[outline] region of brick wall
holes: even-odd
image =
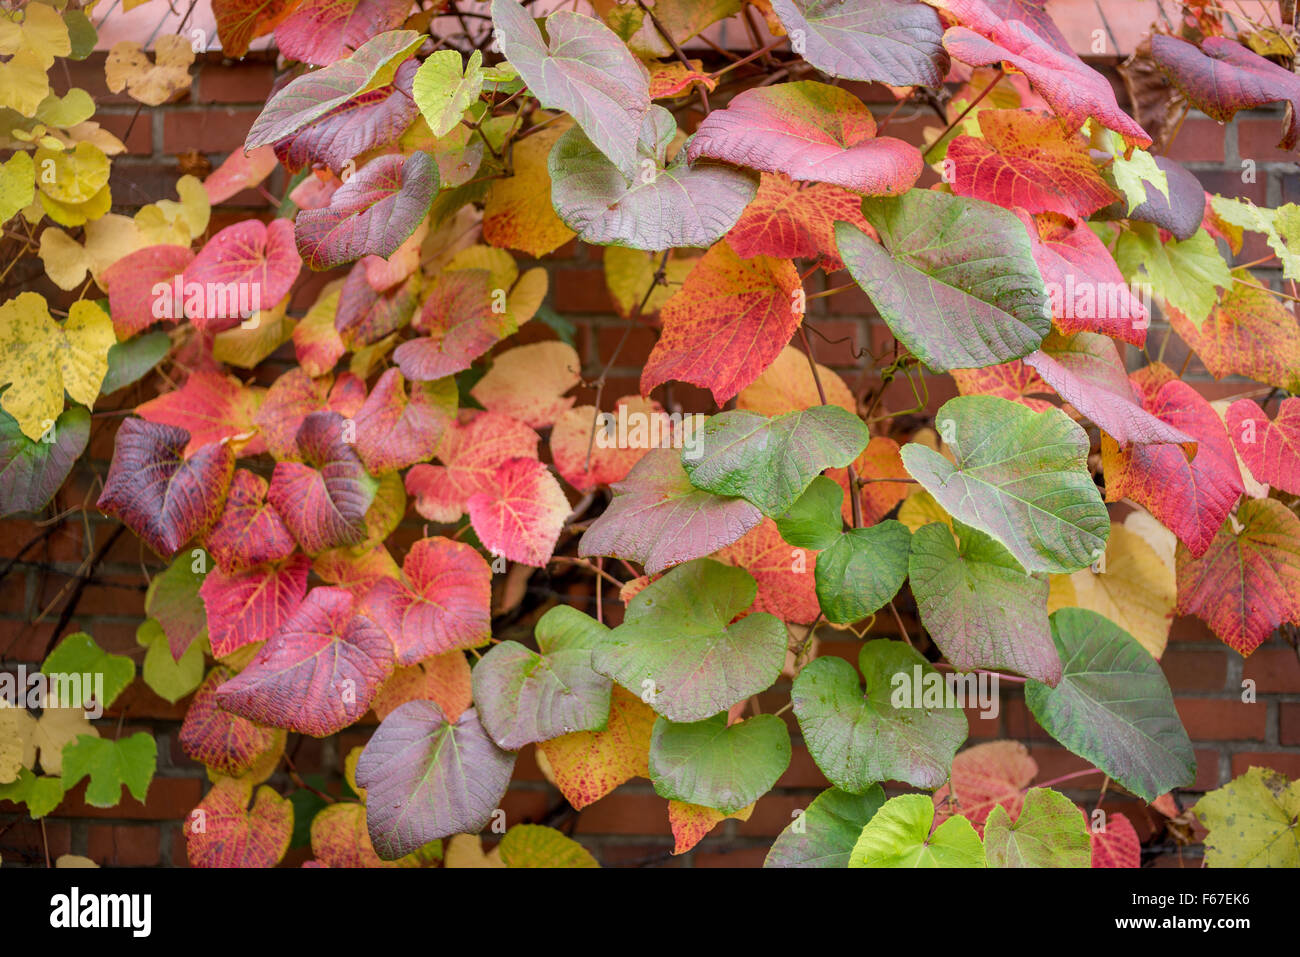
[[[144,616],[145,581],[163,565],[128,532],[112,540],[117,523],[102,519],[92,507],[111,455],[117,408],[130,409],[160,385],[152,380],[100,401],[87,460],[40,520],[0,522],[0,664],[39,663],[57,638],[54,628],[75,594],[75,611],[59,633],[88,630],[107,650],[141,659],[134,632]],[[1257,763],[1300,778],[1300,659],[1279,635],[1244,661],[1192,618],[1177,620],[1162,663],[1198,757],[1197,789],[1214,788]],[[184,865],[186,856],[180,822],[207,788],[205,770],[182,754],[176,739],[185,704],[169,705],[137,682],[100,723],[105,735],[147,730],[158,739],[159,769],[144,805],[129,799],[106,811],[86,806],[80,784],[41,826],[0,802],[0,853],[7,862],[37,863],[70,851],[107,865]],[[210,169],[239,144],[273,86],[273,61],[257,54],[236,65],[211,54],[195,65],[193,90],[184,101],[150,110],[104,88],[101,53],[54,79],[89,90],[101,106],[96,119],[127,142],[128,154],[115,159],[112,185],[115,202],[126,208],[169,197],[179,172]],[[570,829],[607,865],[758,866],[775,835],[827,784],[799,741],[797,725],[786,712],[795,745],[791,767],[747,822],[725,821],[690,854],[673,858],[664,802],[644,779],[632,782],[576,815],[541,775],[530,746],[521,753],[514,782],[504,802],[509,823],[544,821]],[[1255,111],[1226,127],[1206,118],[1188,118],[1171,152],[1211,190],[1272,205],[1300,199],[1300,166],[1275,148],[1281,116]],[[577,325],[576,346],[592,376],[610,359],[623,330],[604,292],[599,249],[570,244],[552,257],[551,307]],[[838,371],[859,396],[879,383],[864,352],[882,355],[889,335],[863,295],[856,290],[808,302],[810,335],[818,360]],[[1006,736],[1023,740],[1039,763],[1041,782],[1087,767],[1047,737],[1028,714],[1019,691],[1004,686],[1003,707],[995,721],[970,713],[972,743]],[[1165,820],[1134,801],[1111,794],[1103,807],[1128,812],[1160,866],[1196,865],[1200,854],[1194,845],[1181,850]],[[290,744],[291,759],[300,774],[324,773],[336,780],[346,753],[367,737],[364,728],[321,741],[295,736]],[[557,595],[593,611],[589,577],[573,569],[534,575],[524,607],[532,616]],[[649,326],[635,331],[610,374],[605,403],[636,390],[641,365],[656,337]],[[213,214],[213,231],[251,213],[270,214],[267,195],[248,189]],[[888,133],[919,144],[935,114],[909,105],[890,118]],[[1240,383],[1213,381],[1195,361],[1186,376],[1213,399],[1243,390]],[[846,632],[824,631],[821,651],[855,660],[858,641]],[[706,393],[677,383],[668,397],[689,409],[713,410]],[[950,377],[929,377],[930,411],[955,393]],[[1061,785],[1089,808],[1096,800],[1096,777]],[[895,382],[886,393],[885,408],[903,409],[913,402],[905,384]],[[325,279],[311,276],[294,296],[296,311],[308,305]],[[893,102],[883,90],[855,89],[883,117]],[[776,711],[789,697],[785,681],[760,701],[764,712]],[[396,535],[395,557],[423,533],[411,520]],[[257,374],[268,385],[293,358],[287,350]],[[264,185],[270,197],[280,197],[286,185],[279,171]],[[553,334],[535,321],[518,337],[526,341]],[[1241,702],[1242,680],[1256,682],[1258,703]],[[1177,369],[1186,351],[1173,339],[1165,356]],[[1241,160],[1256,160],[1256,182],[1243,182]],[[1168,328],[1157,321],[1148,340],[1158,349]],[[606,615],[616,621],[621,608],[606,594]],[[1238,262],[1265,255],[1249,242]],[[281,772],[270,782],[286,793],[293,786]],[[881,618],[874,633],[888,636],[895,626]],[[842,274],[824,279],[826,289],[850,281]],[[287,860],[299,864],[310,852],[297,848]],[[527,631],[531,616],[507,624]],[[51,293],[32,275],[29,288]],[[578,401],[591,401],[593,389],[581,389]]]

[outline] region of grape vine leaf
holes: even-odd
[[[88,444],[91,420],[89,410],[80,406],[73,406],[63,411],[48,432],[49,441],[33,440],[23,433],[17,419],[5,412],[0,411],[0,517],[22,512],[38,512],[46,506],[63,484]]]
[[[462,412],[458,421],[450,424],[442,436],[436,455],[443,465],[416,464],[408,472],[405,479],[406,491],[416,499],[416,508],[420,515],[433,522],[454,522],[464,513],[468,499],[480,492],[493,493],[497,469],[510,459],[521,457],[536,459],[539,437],[532,429],[506,415],[488,412]]]
[[[1226,418],[1229,434],[1239,454],[1255,478],[1259,481],[1294,495],[1300,495],[1300,398],[1285,398],[1279,405],[1275,418],[1271,422],[1257,404],[1249,399],[1238,399],[1227,408]]]
[[[156,768],[157,750],[153,736],[147,732],[138,732],[127,737],[112,739],[80,735],[75,743],[65,746],[63,752],[62,776],[65,789],[71,789],[83,778],[90,778],[85,793],[85,802],[93,807],[102,808],[114,807],[120,800],[123,785],[137,801],[144,803]]]
[[[1091,866],[1091,842],[1085,819],[1076,805],[1059,792],[1046,788],[1031,788],[1026,795],[1022,806],[1014,821],[1004,806],[996,806],[988,816],[983,833],[987,867],[1061,868],[1065,867],[1086,868]]]
[[[316,65],[327,65],[349,55],[371,38],[400,26],[409,11],[404,0],[302,0],[275,29],[276,46],[285,57]]]
[[[251,769],[260,756],[272,750],[279,732],[223,710],[218,705],[216,692],[219,687],[235,675],[229,668],[219,666],[212,669],[200,685],[186,713],[178,738],[185,754],[221,774],[238,777]]]
[[[816,620],[821,612],[815,589],[815,579],[807,573],[814,570],[817,559],[815,552],[792,547],[784,541],[774,520],[766,519],[736,542],[714,553],[714,560],[744,568],[756,579],[758,591],[753,608],[757,611],[770,613],[787,622],[810,625]]]
[[[1207,867],[1300,867],[1300,836],[1295,823],[1300,813],[1300,782],[1289,782],[1285,776],[1269,768],[1251,767],[1245,774],[1202,797],[1192,810],[1208,830],[1205,841]]]
[[[295,550],[296,543],[279,515],[267,500],[268,483],[264,478],[246,469],[235,470],[227,496],[224,510],[205,537],[204,544],[223,571],[232,574],[246,571],[257,565],[284,560]]]
[[[189,431],[190,439],[184,450],[186,456],[192,455],[202,446],[227,439],[234,439],[244,455],[253,455],[264,450],[264,444],[258,438],[248,439],[255,431],[253,418],[263,394],[261,390],[247,387],[234,378],[211,370],[195,370],[181,387],[144,402],[136,407],[136,414],[150,422],[175,426]]]
[[[538,744],[538,756],[549,764],[554,784],[574,808],[580,810],[600,799],[631,778],[649,776],[647,761],[650,739],[657,716],[638,696],[614,684],[612,688],[610,709],[604,731],[577,731]]]
[[[728,726],[725,712],[709,718],[689,723],[677,723],[661,718],[655,722],[649,753],[649,774],[657,794],[672,800],[713,808],[725,814],[733,814],[751,804],[770,790],[789,765],[791,754],[789,734],[784,722],[774,715],[764,713]]]
[[[270,639],[300,606],[306,594],[311,561],[306,555],[296,554],[281,562],[254,566],[242,571],[228,573],[219,567],[209,570],[199,590],[209,624],[209,637],[214,658],[225,658],[244,646]]]
[[[459,123],[466,110],[479,98],[484,79],[481,68],[482,52],[474,49],[466,63],[458,50],[438,50],[429,56],[420,67],[414,79],[414,98],[434,137],[444,137]]]
[[[252,783],[245,779],[224,778],[218,781],[191,814],[185,825],[188,860],[192,866],[219,868],[273,868],[288,850],[293,830],[294,806],[268,786],[257,787],[255,800]],[[196,826],[202,820],[202,830]]]
[[[941,83],[948,70],[948,59],[941,42],[943,26],[934,10],[914,0],[773,0],[772,8],[788,35],[797,39],[802,48],[794,47],[808,62],[824,72],[839,78],[892,84],[933,86]]]
[[[905,794],[891,799],[884,804],[864,827],[850,855],[848,867],[917,868],[982,868],[986,866],[984,848],[970,821],[959,815],[950,816],[932,830],[935,809],[929,797],[918,794]]]
[[[1185,317],[1198,330],[1218,301],[1220,289],[1228,290],[1234,285],[1228,265],[1220,255],[1213,239],[1203,228],[1186,240],[1162,241],[1159,227],[1143,223],[1131,223],[1118,239],[1114,257],[1123,273],[1131,282],[1145,278],[1155,295]]]
[[[202,331],[217,333],[234,328],[252,319],[259,311],[272,309],[289,293],[301,270],[302,261],[293,239],[293,226],[288,219],[275,219],[269,225],[257,220],[245,220],[231,225],[212,236],[185,268],[182,278],[184,315]],[[173,292],[170,318],[180,319],[180,305]],[[193,288],[201,288],[202,295],[194,294]]]
[[[86,675],[103,676],[102,700],[97,703],[107,709],[116,699],[133,681],[136,673],[135,664],[129,657],[108,653],[98,645],[90,635],[84,632],[78,632],[63,639],[46,658],[40,670],[52,681],[50,691],[54,695],[66,690],[67,686],[53,681],[55,675],[81,676]],[[44,707],[55,708],[80,708],[89,711],[89,701],[50,700]],[[90,689],[82,688],[83,698],[89,699]]]
[[[508,830],[499,846],[501,859],[507,868],[596,868],[600,866],[594,857],[582,845],[553,828],[530,824],[518,824]]]
[[[985,821],[994,808],[1003,807],[1013,815],[1019,814],[1026,788],[1038,773],[1038,764],[1020,741],[998,740],[975,745],[962,751],[954,758],[949,782],[935,792],[933,798],[937,816],[942,820],[951,814],[954,807],[973,824],[977,832],[982,833]]]
[[[1246,270],[1237,270],[1231,275],[1236,279],[1221,297],[1199,329],[1177,310],[1167,309],[1166,313],[1174,330],[1195,353],[1208,371],[1217,378],[1233,375],[1241,375],[1290,391],[1300,391],[1300,329],[1288,305],[1280,301]]]
[[[823,792],[781,832],[764,860],[763,867],[800,868],[842,868],[847,866],[852,851],[862,830],[885,802],[885,795],[879,785],[874,785],[858,796],[832,787]]]
[[[205,642],[192,642],[179,659],[173,659],[167,636],[157,621],[153,619],[148,619],[136,629],[137,644],[146,649],[141,671],[145,684],[163,699],[173,704],[193,692],[201,683],[204,673]]]
[[[548,467],[532,457],[515,457],[507,460],[496,469],[491,490],[478,492],[470,496],[466,504],[471,523],[482,544],[494,555],[502,555],[508,560],[543,568],[553,554],[571,508],[565,493]]]
[[[906,527],[894,520],[887,520],[866,528],[855,528],[843,533],[819,554],[815,571],[816,594],[826,618],[833,623],[849,624],[867,617],[893,598],[906,578],[911,535]]]

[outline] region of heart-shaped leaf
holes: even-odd
[[[743,570],[703,558],[676,569],[642,590],[628,603],[623,624],[613,630],[592,653],[592,668],[645,699],[657,713],[675,722],[700,722],[767,688],[776,680],[786,657],[787,635],[784,624],[769,614],[755,613],[729,624],[753,603],[757,590],[753,577]]]
[[[936,809],[926,795],[905,794],[891,799],[880,808],[863,829],[850,855],[848,867],[913,868],[982,868],[986,866],[984,848],[970,821],[959,815],[948,818],[932,829]]]
[[[333,193],[326,207],[298,212],[295,224],[295,241],[304,262],[313,270],[332,269],[368,255],[387,258],[395,253],[426,217],[439,187],[438,166],[429,154],[418,151],[407,157],[396,154],[387,154],[371,160]]]
[[[218,703],[223,709],[257,722],[323,738],[357,721],[366,711],[379,687],[394,669],[393,649],[384,630],[365,617],[355,614],[353,596],[343,588],[319,587],[312,590],[245,669],[217,690]]]
[[[515,754],[500,750],[483,728],[474,708],[466,709],[455,722],[448,722],[436,703],[414,700],[392,712],[370,739],[356,766],[356,782],[367,791],[367,824],[374,847],[381,858],[392,861],[434,840],[462,833],[476,834],[488,824],[506,791],[515,763]]]
[[[319,65],[331,64],[356,50],[372,37],[400,26],[409,11],[404,0],[304,0],[275,29],[276,46],[286,58]]]
[[[1238,399],[1227,408],[1226,418],[1229,434],[1239,454],[1257,480],[1270,486],[1300,496],[1300,398],[1287,398],[1280,403],[1275,417],[1271,422],[1256,403],[1248,399]]]
[[[829,621],[839,624],[851,624],[872,614],[893,598],[907,576],[911,534],[907,527],[894,520],[887,520],[867,528],[856,528],[842,534],[819,554],[815,574],[817,596],[823,611]]]
[[[266,499],[268,484],[261,476],[242,468],[235,471],[222,514],[205,537],[204,544],[223,570],[232,574],[247,570],[255,566],[287,558],[295,549],[296,543],[280,516]]]
[[[234,676],[230,669],[219,666],[210,672],[197,691],[187,710],[178,738],[185,753],[193,759],[227,776],[238,777],[252,768],[259,757],[271,749],[279,732],[225,711],[217,705],[216,689]]]
[[[312,563],[305,555],[298,554],[279,564],[259,565],[240,572],[228,573],[219,567],[209,570],[198,592],[203,601],[209,626],[209,637],[214,657],[224,658],[243,646],[270,639],[300,606],[307,592],[307,577]]]
[[[185,450],[185,455],[191,455],[203,445],[237,437],[244,454],[253,455],[263,450],[261,440],[248,438],[255,430],[253,418],[263,394],[261,390],[246,387],[236,379],[208,370],[195,370],[180,388],[153,398],[137,406],[136,413],[148,421],[180,427],[190,432],[190,440]]]
[[[216,783],[195,810],[202,811],[201,815],[191,815],[185,826],[188,861],[194,867],[235,868],[273,868],[288,851],[293,831],[293,805],[268,786],[260,786],[250,809],[249,805],[254,786],[247,780],[225,778]],[[201,829],[195,826],[200,819],[204,822]]]
[[[1037,349],[1052,326],[1048,295],[1022,224],[1013,213],[981,201],[925,190],[912,190],[900,197],[865,199],[862,213],[880,235],[882,246],[848,223],[836,225],[837,248],[855,281],[861,286],[899,340],[932,369],[975,368],[1019,358]]]
[[[649,753],[649,773],[657,794],[672,800],[713,808],[725,814],[732,814],[751,804],[770,790],[789,765],[791,754],[789,734],[783,721],[774,715],[762,714],[729,726],[726,714],[719,714],[707,719],[685,724],[660,719],[655,723]]]
[[[863,829],[885,802],[884,791],[876,784],[859,796],[833,788],[824,791],[780,833],[765,859],[763,867],[800,868],[843,868],[847,866],[852,851]]]
[[[933,86],[941,83],[948,70],[948,58],[941,43],[944,28],[934,9],[913,0],[774,0],[773,8],[787,34],[799,40],[795,50],[817,68],[833,76],[855,80]]]
[[[1064,608],[1051,615],[1052,636],[1064,666],[1064,675],[1055,689],[1030,679],[1025,690],[1026,704],[1043,728],[1065,747],[1101,769],[1123,787],[1150,802],[1173,788],[1189,786],[1195,778],[1196,758],[1176,710],[1167,680],[1156,661],[1134,638],[1098,614],[1084,609]]]
[[[966,717],[960,707],[948,706],[943,678],[919,653],[901,642],[874,640],[863,644],[858,660],[865,684],[865,690],[852,665],[840,658],[821,657],[804,667],[794,681],[791,694],[795,716],[813,759],[832,784],[848,793],[861,794],[877,782],[897,779],[927,790],[936,788],[947,781],[955,753],[968,734]],[[923,706],[925,685],[937,686],[944,706]]]
[[[269,225],[257,220],[246,220],[227,227],[212,237],[186,267],[182,279],[184,315],[202,330],[220,333],[251,320],[261,311],[271,310],[285,297],[298,277],[303,262],[293,241],[293,226],[288,219],[275,219]],[[181,303],[172,301],[170,318],[179,318]]]
[[[549,740],[578,731],[604,731],[609,717],[611,682],[591,669],[592,651],[605,640],[610,630],[572,607],[561,605],[550,609],[536,624],[537,653],[513,640],[495,645],[472,670],[474,697],[479,704],[480,721],[501,748],[515,751],[527,744]]]
[[[1057,408],[1037,413],[1008,400],[987,396],[970,396],[953,399],[941,406],[936,420],[956,459],[955,463],[916,443],[908,443],[901,452],[908,471],[956,518],[994,537],[1030,572],[1068,573],[1087,566],[1103,554],[1110,526],[1108,513],[1086,465],[1090,444],[1084,431]]]
[[[1091,841],[1084,816],[1077,805],[1059,792],[1043,788],[1031,788],[1025,797],[1023,806],[1014,822],[1005,808],[997,805],[989,815],[983,833],[987,865],[991,867],[1066,868],[1086,868],[1091,866]]]
[[[473,527],[483,545],[492,553],[523,564],[544,567],[551,557],[571,508],[563,490],[549,468],[534,458],[517,456],[501,464],[494,473],[492,490],[477,492],[468,499],[466,506]]]
[[[235,455],[228,444],[207,445],[186,460],[182,454],[190,436],[184,429],[151,423],[138,419],[126,419],[118,429],[112,463],[97,508],[119,518],[159,555],[168,557],[211,525],[221,512],[234,469]]]
[[[457,395],[453,379],[446,379],[429,383],[411,383],[408,397],[402,372],[391,368],[382,374],[362,406],[354,416],[357,452],[369,471],[376,475],[430,460],[444,431],[455,414]]]
[[[1287,776],[1268,768],[1252,767],[1241,777],[1203,796],[1194,807],[1195,814],[1209,831],[1205,839],[1207,867],[1275,867],[1294,868],[1300,865],[1300,840],[1294,823],[1300,812],[1300,782],[1288,781]]]
[[[635,695],[616,685],[612,688],[610,712],[605,730],[593,732],[576,732],[540,743],[537,748],[546,758],[551,768],[555,785],[575,809],[582,809],[610,793],[617,787],[633,777],[648,777],[647,757],[652,729],[656,719],[654,712]]]
[[[630,180],[578,126],[561,135],[548,158],[554,208],[561,220],[585,242],[654,251],[680,247],[709,247],[732,228],[757,190],[757,175],[708,161],[687,165],[685,155],[670,163],[666,153],[678,129],[671,112],[654,105],[645,119],[636,147],[636,176]]]

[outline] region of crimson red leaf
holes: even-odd
[[[496,469],[509,459],[518,457],[537,458],[538,434],[531,429],[506,415],[488,412],[468,412],[446,429],[436,455],[444,465],[416,465],[409,470],[405,480],[407,492],[416,499],[416,510],[426,519],[437,522],[454,522],[464,514],[468,499],[479,492],[492,492]]]
[[[244,220],[225,228],[212,237],[185,270],[183,277],[186,316],[199,328],[209,332],[218,332],[232,328],[261,310],[271,310],[286,296],[300,272],[302,261],[293,243],[293,226],[288,219],[275,219],[268,225],[258,220]]]
[[[571,508],[561,486],[547,467],[534,458],[517,457],[506,460],[495,471],[490,488],[470,496],[466,504],[474,530],[485,547],[492,553],[523,564],[542,567],[549,561]]]
[[[433,456],[441,437],[455,414],[457,395],[454,382],[411,383],[409,399],[403,376],[396,368],[383,373],[363,405],[354,416],[357,452],[369,471],[376,475],[428,460]]]
[[[220,514],[234,469],[235,455],[228,444],[212,444],[197,450],[188,460],[182,455],[190,434],[180,428],[130,418],[124,421],[117,432],[113,459],[97,508],[119,518],[156,552],[166,558],[209,527]]]
[[[246,153],[241,149],[236,149],[229,154],[219,167],[203,180],[203,187],[208,196],[210,206],[221,204],[245,189],[257,186],[273,172],[277,165],[277,160],[271,147],[265,145]]]
[[[1204,40],[1199,50],[1191,43],[1167,34],[1154,33],[1150,39],[1151,56],[1159,67],[1197,109],[1222,122],[1230,120],[1239,109],[1247,109],[1273,102],[1285,101],[1290,104],[1279,149],[1293,150],[1300,139],[1300,125],[1295,112],[1300,109],[1300,77],[1254,53],[1240,43],[1225,37],[1212,37]]]
[[[219,709],[216,697],[216,688],[232,677],[234,672],[219,665],[209,673],[196,692],[190,704],[178,736],[179,743],[188,756],[225,775],[236,777],[248,771],[259,757],[274,746],[276,731]]]
[[[726,237],[727,243],[743,260],[759,256],[787,259],[822,257],[823,266],[829,273],[844,267],[836,252],[833,223],[840,221],[850,222],[862,230],[874,233],[861,214],[861,198],[853,192],[827,183],[796,184],[783,174],[763,174],[757,194]]]
[[[914,146],[892,137],[876,137],[876,124],[868,108],[849,91],[813,81],[799,81],[747,90],[732,99],[726,109],[713,111],[704,119],[685,149],[692,164],[702,157],[789,176],[793,179],[836,184],[862,194],[889,195],[903,192],[915,183],[923,168],[922,156]]]
[[[403,562],[401,579],[381,578],[364,598],[362,611],[386,630],[395,649],[399,665],[410,665],[451,650],[483,644],[490,636],[491,570],[479,553],[471,546],[444,538],[425,538],[415,543]]]
[[[413,324],[414,329],[426,335],[404,342],[392,354],[405,376],[416,381],[430,381],[467,370],[474,360],[516,329],[515,319],[509,313],[494,311],[492,291],[496,283],[488,269],[455,269],[442,272],[434,282]]]
[[[154,293],[155,285],[162,283],[174,289],[174,279],[183,273],[195,256],[188,247],[173,245],[155,245],[136,250],[117,260],[102,273],[101,282],[109,296],[109,308],[115,331],[121,340],[133,335],[163,319],[178,320],[183,317],[183,303],[174,303],[174,294],[164,301]]]
[[[1139,868],[1141,859],[1141,844],[1137,833],[1129,819],[1123,813],[1113,812],[1106,815],[1104,829],[1091,831],[1091,867],[1096,868]]]
[[[272,384],[254,418],[255,424],[260,427],[268,449],[277,459],[297,457],[296,435],[307,415],[317,411],[331,410],[349,418],[361,408],[366,397],[365,383],[350,373],[343,373],[335,380],[329,376],[313,378],[301,369],[294,368],[287,372]]]
[[[260,402],[262,392],[242,385],[237,379],[209,370],[197,370],[187,379],[182,387],[145,402],[137,407],[136,413],[148,421],[176,426],[187,430],[191,437],[184,453],[189,456],[202,446],[239,435],[252,436],[255,431],[253,416]],[[265,449],[260,438],[255,437],[242,448],[243,454],[253,455]]]
[[[213,656],[223,658],[246,645],[269,639],[300,606],[307,590],[307,576],[312,562],[305,556],[298,553],[279,565],[261,565],[241,572],[227,573],[218,566],[208,572],[199,591],[205,607]]]
[[[419,113],[412,94],[412,83],[419,64],[409,59],[398,68],[391,83],[362,93],[343,103],[274,145],[276,157],[291,173],[320,163],[336,172],[342,172],[350,161],[374,149],[395,143]]]
[[[306,417],[297,435],[298,449],[306,463],[283,461],[275,465],[267,497],[298,542],[309,555],[334,547],[360,544],[367,536],[365,517],[379,485],[365,469],[356,451],[343,435],[344,419],[336,412],[316,412]]]
[[[1108,435],[1102,436],[1102,452],[1108,502],[1128,497],[1144,506],[1197,556],[1205,553],[1243,488],[1235,454],[1223,424],[1209,403],[1188,384],[1170,377],[1163,385],[1151,375],[1137,383],[1146,411],[1192,437],[1198,443],[1191,462],[1180,445],[1132,445],[1122,451]]]
[[[267,562],[277,561],[287,557],[295,550],[295,541],[275,509],[266,501],[267,483],[265,479],[245,469],[238,469],[234,474],[222,514],[206,536],[204,544],[223,570],[233,574]]]
[[[410,10],[409,0],[303,0],[275,30],[276,45],[285,57],[316,65],[330,64],[352,52],[370,38],[400,26]]]
[[[438,169],[435,160],[422,150],[407,157],[390,154],[373,159],[335,191],[328,206],[320,209],[299,211],[294,232],[298,249],[307,265],[316,271],[335,268],[369,254],[387,258],[393,254],[425,218],[439,187]]]
[[[1293,397],[1281,401],[1275,418],[1271,423],[1262,409],[1252,400],[1242,399],[1232,403],[1227,409],[1226,418],[1229,433],[1237,450],[1255,478],[1260,482],[1300,496],[1300,398]]]
[[[394,670],[393,648],[383,629],[364,616],[355,614],[353,596],[344,589],[324,586],[313,589],[246,668],[216,691],[221,708],[258,722],[322,738],[352,724],[364,715],[380,685]]]
[[[341,287],[334,319],[334,327],[344,345],[355,349],[378,341],[409,322],[418,304],[418,277],[413,277],[408,281],[387,292],[375,291],[368,279],[367,264],[380,258],[367,256],[356,263]]]

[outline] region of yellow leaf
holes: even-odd
[[[548,254],[574,237],[574,233],[558,217],[551,202],[551,181],[547,165],[548,154],[555,142],[570,124],[552,126],[517,142],[513,148],[513,176],[493,180],[487,194],[483,217],[483,237],[490,245],[520,250],[535,258]]]
[[[92,860],[84,856],[69,854],[65,854],[58,857],[55,862],[55,869],[96,869],[100,866]]]
[[[919,488],[904,500],[900,508],[898,519],[914,533],[924,525],[938,522],[945,524],[952,528],[952,518],[947,512],[928,491]]]
[[[446,844],[444,868],[503,868],[507,866],[501,861],[499,847],[484,855],[482,848],[482,840],[478,835],[458,834],[451,837]]]
[[[61,16],[53,7],[45,3],[28,3],[19,20],[18,12],[0,15],[0,54],[32,53],[42,72],[52,66],[56,57],[67,57],[71,52],[71,42],[67,26]]]
[[[126,148],[120,139],[93,121],[86,121],[75,125],[62,132],[56,131],[53,135],[64,148],[73,148],[77,143],[85,142],[97,147],[108,156],[116,156],[125,152]]]
[[[624,247],[609,246],[605,248],[603,257],[606,285],[620,314],[627,319],[645,299],[646,303],[641,315],[648,316],[657,312],[667,300],[680,289],[687,275],[699,260],[701,255],[675,251],[670,255],[665,270],[665,284],[656,287],[647,301],[646,297],[662,254],[645,252]]]
[[[11,706],[0,700],[0,784],[10,784],[17,780],[22,768],[30,769],[35,762],[36,748],[34,733],[36,722],[25,708]]]
[[[34,117],[41,104],[51,94],[46,72],[37,53],[23,47],[6,62],[0,62],[0,107],[6,107],[16,111],[24,117]]]
[[[40,256],[45,266],[47,276],[62,289],[71,290],[80,285],[88,271],[96,278],[115,261],[145,246],[143,235],[132,219],[123,215],[110,213],[85,225],[85,245],[79,244],[62,230],[47,228],[41,232]]]
[[[87,203],[106,187],[109,179],[110,163],[104,152],[92,144],[83,142],[70,151],[40,149],[36,151],[37,184],[42,193],[61,204],[72,205]]]
[[[286,295],[273,309],[259,311],[247,323],[217,334],[214,339],[212,353],[214,359],[245,369],[253,368],[291,337],[296,321],[286,315],[290,296]]]
[[[154,60],[152,64],[140,44],[125,40],[114,45],[108,55],[105,66],[106,83],[111,91],[119,92],[125,89],[133,99],[150,106],[158,106],[189,90],[192,81],[188,72],[195,58],[191,42],[183,36],[168,35],[157,38]]]
[[[182,218],[175,221],[169,219],[157,203],[140,208],[134,219],[146,245],[173,245],[188,246],[192,240],[188,225]]]
[[[34,200],[35,194],[34,178],[35,174],[35,166],[30,155],[25,152],[17,152],[0,166],[0,222],[6,222]]]
[[[94,101],[88,92],[75,87],[62,97],[52,93],[37,108],[36,118],[50,127],[71,128],[88,120],[95,112]]]
[[[79,301],[73,304],[67,322],[61,327],[51,316],[44,298],[28,291],[0,306],[0,384],[10,385],[0,399],[0,405],[16,419],[25,436],[38,441],[63,411],[65,390],[77,402],[89,406],[93,404],[107,369],[107,352],[116,341],[110,317],[94,303]]]
[[[47,708],[37,721],[34,730],[34,737],[42,772],[47,775],[56,776],[62,775],[62,752],[65,745],[76,740],[79,735],[99,736],[98,732],[86,717],[81,708]]]
[[[813,377],[806,354],[795,348],[786,345],[773,363],[737,395],[737,408],[755,412],[767,416],[776,416],[822,404],[821,394]],[[817,375],[829,403],[856,414],[856,405],[852,393],[839,375],[818,363]]]
[[[174,224],[185,226],[191,240],[201,235],[207,228],[210,217],[211,204],[202,183],[196,176],[186,174],[178,181],[176,186],[179,202],[171,200],[160,200],[155,204],[166,220]]]
[[[1113,522],[1104,560],[1096,565],[1074,573],[1068,577],[1068,586],[1053,579],[1049,600],[1049,612],[1066,605],[1089,609],[1103,615],[1134,636],[1153,657],[1159,658],[1165,648],[1176,602],[1177,589],[1174,565],[1165,562],[1140,534],[1123,524]]]
[[[80,226],[103,216],[111,209],[112,201],[110,187],[106,185],[87,202],[74,204],[64,203],[54,199],[42,192],[38,192],[37,196],[41,209],[55,221],[61,225],[69,227]]]

